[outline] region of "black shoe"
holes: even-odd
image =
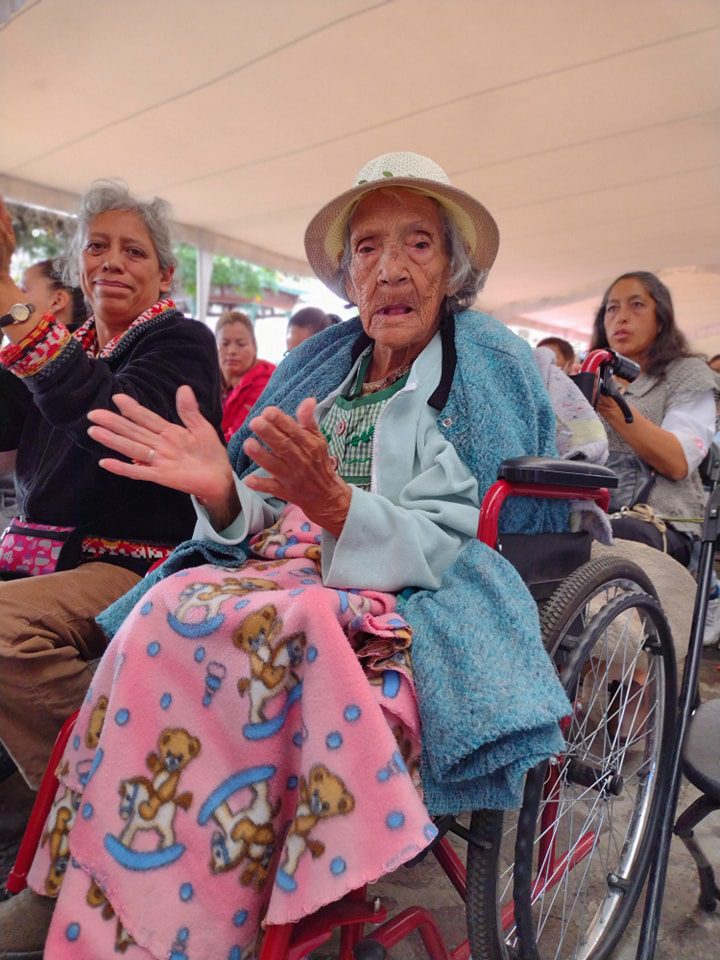
[[[7,752],[0,741],[0,784],[14,773],[17,769],[16,764]]]
[[[0,784],[0,902],[10,896],[5,887],[8,875],[14,863],[34,802],[36,794],[27,785],[18,771]]]

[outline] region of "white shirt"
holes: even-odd
[[[707,453],[715,431],[715,403],[713,391],[708,390],[695,394],[691,399],[676,404],[668,408],[660,426],[674,435],[682,446],[688,466],[688,473],[692,472],[701,464]]]

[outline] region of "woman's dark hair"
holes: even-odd
[[[52,290],[64,290],[71,296],[71,321],[68,328],[72,331],[85,322],[88,316],[88,310],[82,290],[78,287],[68,285],[63,279],[64,261],[48,259],[30,265],[39,271],[44,278],[49,281]]]
[[[313,335],[336,323],[340,322],[340,318],[333,315],[329,315],[320,309],[313,307],[307,307],[300,310],[289,318],[288,329],[294,326],[303,329],[310,329]]]
[[[645,371],[651,376],[661,376],[670,362],[677,359],[696,355],[691,352],[686,336],[677,328],[671,294],[665,284],[654,274],[644,271],[632,271],[617,277],[607,289],[595,317],[590,349],[608,348],[609,344],[605,333],[604,322],[607,303],[612,288],[619,282],[625,280],[637,280],[654,301],[658,330],[656,338],[648,350]]]
[[[575,353],[571,344],[566,340],[560,337],[550,336],[539,341],[537,345],[539,347],[543,346],[552,348],[553,346],[557,347],[566,363],[571,363],[575,361]]]

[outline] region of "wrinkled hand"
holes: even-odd
[[[94,423],[87,431],[93,440],[129,458],[131,462],[110,458],[99,459],[99,465],[110,472],[133,479],[153,482],[197,497],[206,507],[215,528],[222,530],[236,517],[240,509],[231,467],[226,450],[213,427],[202,415],[193,392],[189,386],[180,386],[176,396],[176,408],[183,426],[169,422],[127,395],[119,394],[112,397],[121,414],[102,409],[90,411],[88,418]]]
[[[253,474],[245,479],[246,485],[254,490],[270,494],[300,507],[309,519],[321,526],[336,537],[340,535],[350,506],[351,488],[337,474],[329,458],[326,441],[319,429],[314,417],[316,402],[313,398],[305,398],[297,408],[295,420],[276,407],[268,407],[250,422],[250,426],[262,443],[252,437],[243,443],[244,451],[271,476],[265,477]]]

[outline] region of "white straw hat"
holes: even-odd
[[[488,272],[495,259],[499,243],[498,227],[489,211],[476,199],[451,185],[448,176],[440,166],[427,157],[409,152],[395,152],[381,155],[365,164],[358,173],[353,187],[338,196],[323,207],[310,222],[305,233],[305,247],[308,260],[316,275],[334,292],[345,300],[347,296],[340,268],[345,228],[355,206],[362,197],[373,190],[390,187],[411,189],[437,200],[455,222],[467,244],[470,257],[476,268]]]

